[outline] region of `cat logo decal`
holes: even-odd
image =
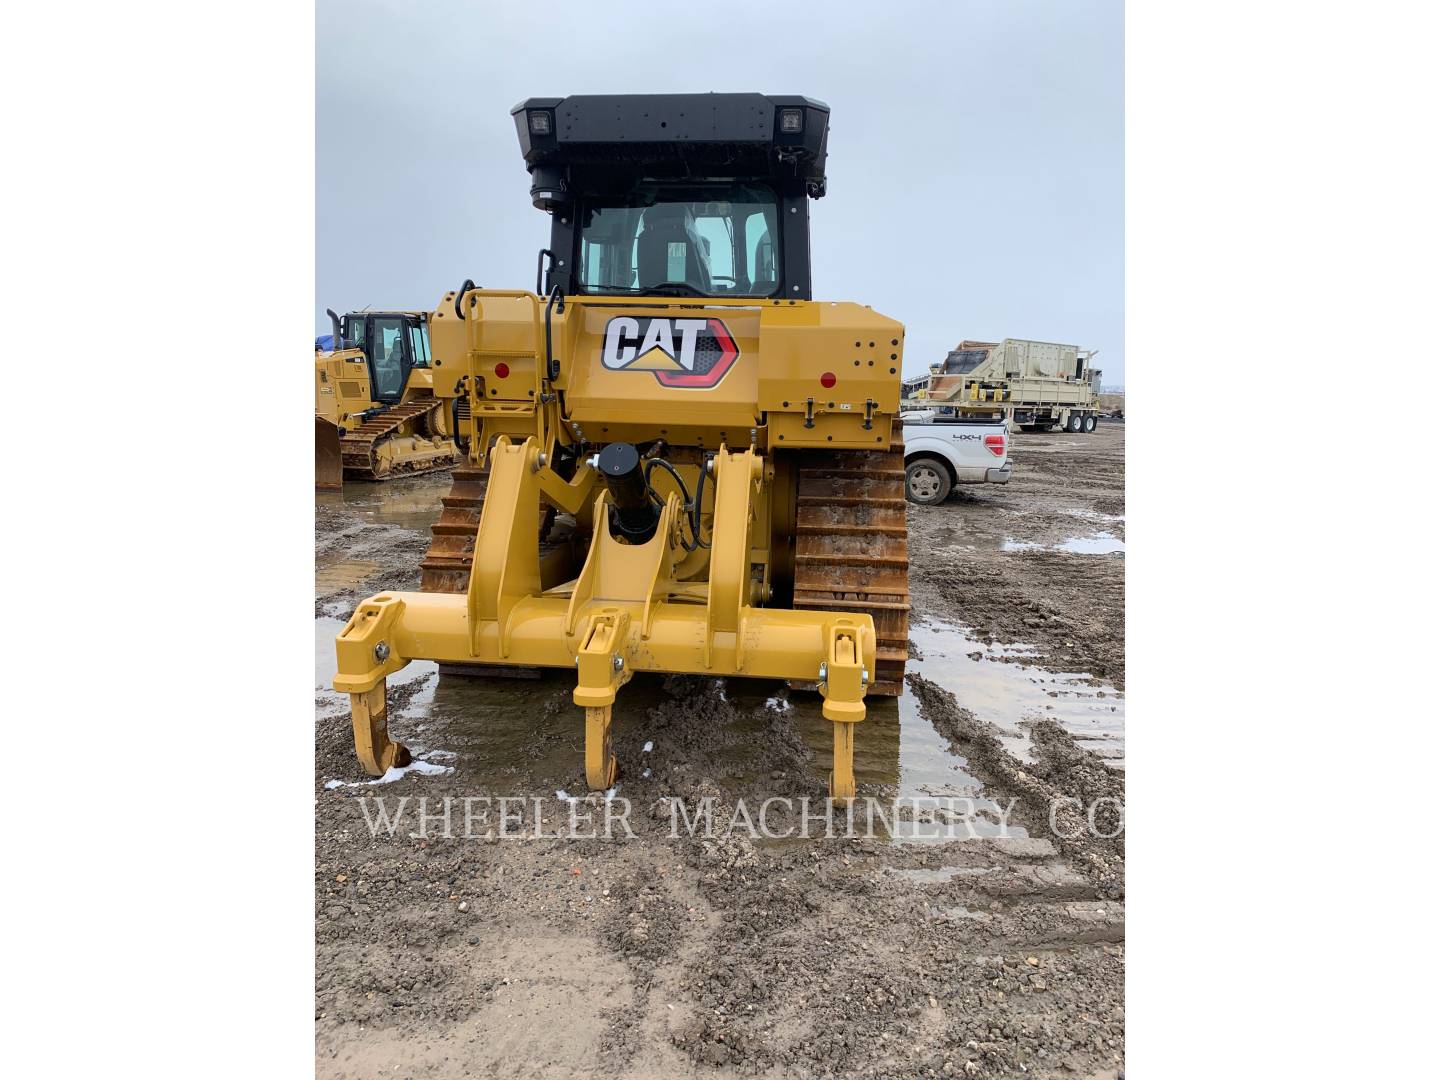
[[[617,316],[609,320],[605,328],[601,362],[606,369],[618,371],[650,371],[662,386],[674,388],[709,389],[718,385],[740,354],[739,347],[723,322],[715,318],[682,318]]]

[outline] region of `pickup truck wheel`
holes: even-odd
[[[948,473],[944,465],[932,458],[919,458],[906,466],[906,495],[909,500],[920,505],[933,505],[942,502],[950,492],[952,484]]]
[[[1089,415],[1084,418],[1084,431],[1087,433],[1092,433],[1095,431],[1097,424],[1097,418],[1093,415]]]

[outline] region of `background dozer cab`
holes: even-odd
[[[343,479],[379,480],[449,467],[461,456],[455,444],[453,400],[443,401],[434,395],[428,312],[364,312],[347,314],[343,320],[332,311],[334,349],[316,352],[316,487],[338,489]]]
[[[461,395],[460,426],[469,446],[422,566],[422,591],[382,593],[362,603],[337,639],[337,689],[350,694],[357,755],[376,776],[409,756],[386,732],[385,679],[412,659],[436,660],[444,671],[477,665],[564,668],[575,672],[574,703],[585,711],[585,779],[592,789],[609,788],[617,773],[610,745],[611,705],[635,672],[676,672],[782,680],[819,690],[834,731],[831,795],[853,797],[853,729],[866,715],[865,696],[899,694],[907,651],[908,598],[903,453],[898,417],[903,327],[857,303],[814,302],[811,295],[808,201],[823,196],[829,107],[805,97],[709,94],[535,98],[513,110],[535,206],[550,214],[551,232],[535,293],[462,287],[445,295],[431,318],[437,396]]]

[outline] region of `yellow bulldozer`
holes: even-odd
[[[823,197],[829,108],[812,98],[747,94],[534,97],[512,110],[537,207],[549,214],[551,232],[534,291],[462,288],[446,293],[431,317],[435,396],[458,396],[468,458],[457,467],[422,568],[421,591],[380,593],[362,603],[337,638],[337,690],[350,694],[357,757],[373,776],[410,760],[386,730],[385,679],[415,659],[438,661],[442,672],[548,667],[575,671],[574,704],[584,711],[584,776],[591,790],[609,789],[617,777],[611,742],[612,704],[636,673],[684,673],[777,680],[818,691],[833,729],[832,798],[854,797],[853,737],[868,695],[898,695],[907,655],[909,594],[902,437],[898,423],[903,326],[861,304],[812,300],[808,200]]]
[[[332,348],[327,351],[317,346],[315,373],[316,405],[315,434],[316,488],[338,490],[344,479],[378,480],[451,467],[461,456],[455,441],[455,401],[436,397],[431,363],[428,312],[361,312],[347,314],[343,320],[332,310],[327,311],[333,325]]]

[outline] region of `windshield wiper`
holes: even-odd
[[[592,286],[591,289],[607,293],[621,293],[642,295],[672,295],[706,297],[710,295],[685,282],[664,282],[653,286],[645,287],[613,286]]]
[[[701,297],[706,297],[708,294],[686,282],[664,282],[651,287],[648,291],[658,295],[685,295]]]

